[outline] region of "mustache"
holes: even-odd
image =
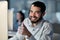
[[[35,16],[30,16],[30,18],[34,17],[32,18],[38,18]]]

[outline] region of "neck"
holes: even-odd
[[[20,24],[21,20],[18,20],[18,24]]]
[[[37,24],[38,23],[32,23],[32,25],[34,28]]]
[[[37,21],[39,22],[32,23],[32,26],[35,27],[37,25],[39,25],[37,24],[41,22],[41,20]]]
[[[33,25],[31,26],[35,27],[37,25],[39,25],[37,24],[41,21],[39,21],[31,24]]]
[[[16,20],[16,22],[21,22],[20,18],[19,20]]]

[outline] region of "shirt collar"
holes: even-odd
[[[45,20],[43,18],[41,21],[40,20],[36,26],[37,27],[38,27],[43,24],[41,23]],[[32,26],[32,24],[29,18],[29,24],[28,22],[29,26],[33,27]]]

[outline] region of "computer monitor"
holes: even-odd
[[[7,18],[7,13],[8,5],[7,1],[0,1],[0,40],[7,40],[8,38],[7,34],[8,36],[8,32],[7,29],[8,31],[8,27],[7,23],[8,25]]]
[[[14,12],[13,8],[12,8],[8,10],[8,29],[9,31],[13,31],[13,12]]]

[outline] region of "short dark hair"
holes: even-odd
[[[45,13],[46,7],[44,3],[39,1],[36,1],[31,4],[35,6],[36,6],[42,9],[41,10],[42,14],[44,11]]]

